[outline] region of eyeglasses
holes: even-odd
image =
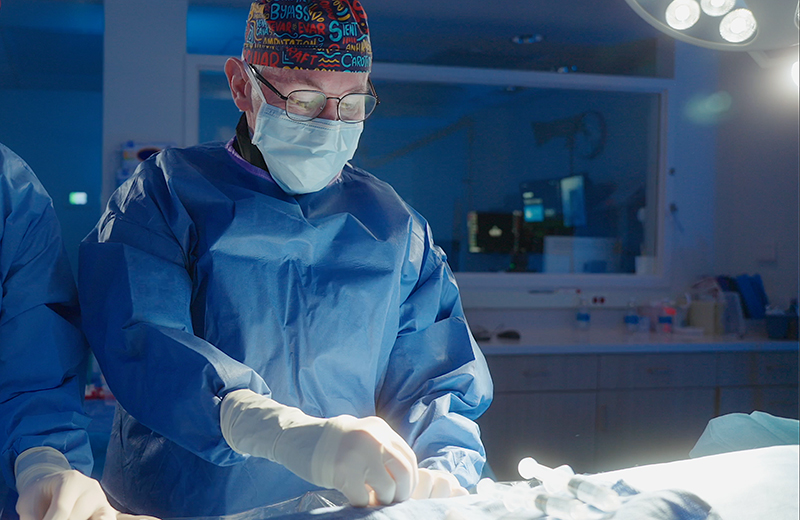
[[[346,123],[357,123],[365,120],[369,117],[380,102],[371,80],[367,79],[371,93],[350,93],[340,97],[331,97],[322,92],[315,90],[297,90],[290,92],[286,97],[282,94],[271,84],[265,79],[253,65],[248,63],[256,78],[284,101],[286,114],[292,120],[300,122],[312,120],[319,116],[325,108],[328,99],[333,99],[337,101],[337,115],[339,120]]]

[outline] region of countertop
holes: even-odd
[[[640,332],[628,333],[622,330],[587,330],[536,329],[527,330],[518,330],[521,339],[500,339],[494,333],[491,340],[477,342],[485,355],[567,354],[636,353],[724,352],[775,351],[798,351],[798,340],[773,340],[761,335],[746,336],[742,338],[733,335],[727,336],[718,336],[692,335],[676,333],[668,334],[644,333]]]

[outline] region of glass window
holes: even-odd
[[[393,185],[400,195],[429,221],[436,242],[445,250],[454,272],[612,273],[653,274],[657,240],[660,93],[648,93],[373,80],[382,103],[367,123],[354,163]]]
[[[401,196],[429,221],[437,244],[443,248],[461,283],[498,285],[500,278],[484,279],[480,273],[515,272],[548,274],[539,281],[560,286],[571,283],[569,276],[590,274],[599,281],[610,275],[657,275],[653,277],[613,278],[615,283],[652,284],[664,274],[662,225],[658,220],[664,190],[658,179],[663,169],[662,114],[666,111],[665,84],[648,80],[609,79],[535,73],[521,74],[489,71],[476,79],[479,69],[397,68],[381,66],[371,76],[382,102],[367,122],[353,163],[391,184]],[[197,109],[191,110],[191,95],[186,114],[197,113],[198,120],[187,125],[198,133],[187,133],[187,142],[226,141],[232,137],[240,114],[232,102],[220,58],[207,63],[207,57],[189,65],[197,68],[196,99]],[[533,278],[522,280],[504,277],[508,284],[539,284]],[[580,284],[591,283],[582,275]]]
[[[198,142],[222,141],[227,142],[235,135],[235,129],[241,115],[233,102],[226,75],[221,71],[202,70],[199,74],[199,115]]]

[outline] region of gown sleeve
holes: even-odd
[[[443,470],[453,473],[463,485],[469,487],[478,482],[486,460],[478,426],[474,421],[488,408],[492,399],[493,386],[486,362],[467,325],[454,276],[441,249],[433,244],[429,227],[419,225],[411,241],[409,260],[404,269],[403,278],[419,277],[416,285],[401,307],[399,332],[391,354],[388,368],[378,399],[378,413],[409,442],[417,455],[420,467]]]
[[[27,449],[42,446],[52,447],[65,455],[72,467],[88,475],[91,471],[93,462],[86,426],[89,422],[82,409],[88,349],[79,328],[77,292],[62,240],[60,227],[49,196],[25,163],[0,145],[0,312],[0,451],[0,462],[5,481],[14,488],[13,466],[17,456]]]
[[[221,399],[230,391],[246,388],[270,396],[270,389],[256,372],[194,334],[191,312],[193,284],[190,272],[192,250],[196,241],[195,231],[187,212],[171,197],[165,176],[153,161],[146,161],[130,181],[116,191],[98,225],[81,245],[79,279],[84,330],[111,390],[123,408],[145,426],[205,460],[220,466],[235,464],[247,458],[231,450],[222,436],[219,417]]]

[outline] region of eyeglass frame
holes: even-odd
[[[257,79],[266,86],[284,102],[284,110],[288,118],[294,121],[299,122],[310,121],[318,118],[325,108],[324,103],[318,115],[310,119],[297,120],[293,119],[286,104],[289,98],[293,93],[305,91],[310,92],[318,92],[325,96],[326,101],[333,99],[337,100],[336,113],[339,121],[349,124],[356,124],[364,121],[369,118],[380,103],[380,99],[370,78],[366,79],[371,92],[367,93],[348,93],[341,97],[327,96],[324,92],[312,89],[299,89],[291,91],[287,97],[280,92],[267,80],[261,75],[254,65],[246,62],[247,65],[254,74]],[[358,121],[347,121],[342,118],[339,109],[341,99],[351,94],[370,95],[374,97],[376,102],[375,106],[368,116]]]

